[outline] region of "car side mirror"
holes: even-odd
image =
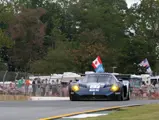
[[[76,79],[74,80],[77,82],[80,80]]]

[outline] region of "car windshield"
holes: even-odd
[[[93,74],[89,74],[91,75],[86,75],[84,79],[83,78],[83,82],[92,83],[96,82],[97,83],[101,83],[110,84],[114,84],[115,83],[115,79],[112,75],[108,74],[99,74],[97,75]]]

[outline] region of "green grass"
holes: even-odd
[[[92,118],[78,119],[81,120],[159,120],[159,104],[153,104],[149,105],[146,105],[142,106],[132,107],[122,108],[120,111],[111,113],[109,115],[97,117]]]

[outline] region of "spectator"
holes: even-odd
[[[25,82],[25,94],[28,94],[28,89],[30,85],[30,80],[26,79]]]
[[[37,80],[37,88],[36,86],[37,90],[36,88],[37,94],[39,97],[41,94],[41,82],[39,77]]]
[[[142,80],[142,85],[140,86],[145,86],[147,84],[143,81]]]
[[[148,91],[149,97],[153,95],[152,94],[154,93],[154,86],[152,82],[149,86],[148,84]]]
[[[54,79],[52,82],[52,94],[53,96],[57,96],[58,94],[58,90],[57,89],[58,85],[55,81],[54,83]]]
[[[67,93],[68,91],[68,84],[65,82],[60,83],[62,84],[62,96],[65,97],[69,94]]]
[[[44,96],[45,94],[46,85],[45,80],[42,80],[41,83],[41,95]]]
[[[147,95],[147,87],[145,82],[143,80],[142,82],[140,90],[140,95],[141,93],[142,97],[146,97]]]
[[[23,86],[24,82],[23,76],[22,78],[18,80],[18,88],[21,88]]]
[[[146,85],[149,85],[149,83],[150,82],[146,81]]]
[[[33,96],[37,95],[36,94],[36,79],[34,79],[32,83],[32,86]]]
[[[159,91],[159,84],[158,82],[155,86],[155,92],[158,93]]]
[[[45,90],[45,96],[48,96],[49,95],[49,91],[50,85],[48,79],[45,79],[45,85],[46,83]]]
[[[10,82],[9,86],[12,90],[13,88],[13,84],[14,83]]]
[[[59,84],[59,79],[57,79],[56,82],[56,84]]]
[[[72,79],[71,81],[70,79],[69,84],[72,83]]]

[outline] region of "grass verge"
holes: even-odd
[[[123,108],[117,112],[110,113],[109,115],[97,117],[92,118],[78,119],[81,120],[158,120],[159,118],[159,104],[149,104],[151,105],[147,105],[135,107],[131,107]]]
[[[28,100],[28,96],[22,95],[7,95],[1,94],[0,97],[0,101],[23,101]]]

